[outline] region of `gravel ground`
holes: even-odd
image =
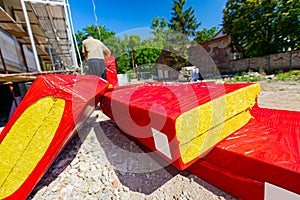
[[[77,137],[64,149],[50,169],[34,190],[29,199],[91,199],[100,200],[117,199],[124,200],[128,199],[141,200],[182,199],[180,200],[195,199],[205,199],[209,200],[230,199],[234,198],[193,175],[183,171],[180,171],[168,164],[156,155],[141,147],[120,133],[120,131],[111,120],[99,111],[95,111],[87,121]]]
[[[272,82],[264,81],[260,83],[261,85],[261,93],[258,99],[258,102],[261,107],[272,108],[287,110],[291,110],[300,111],[300,82]]]
[[[235,198],[204,181],[189,173],[184,171],[180,171],[169,165],[157,156],[139,146],[120,133],[121,132],[110,119],[98,110],[95,110],[92,114],[78,134],[62,152],[31,194],[28,199],[90,199],[101,200],[116,199],[127,200],[125,199],[157,200],[166,199],[183,200],[190,199],[219,200],[223,199],[230,200]],[[269,83],[265,81],[261,83],[261,94],[258,100],[260,106],[271,108],[296,110],[300,111],[300,83],[288,82],[275,82]]]

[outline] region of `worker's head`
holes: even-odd
[[[84,39],[88,39],[86,38],[92,37],[92,35],[88,33],[85,33],[84,38]]]

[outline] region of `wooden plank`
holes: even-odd
[[[0,82],[4,83],[15,82],[30,82],[35,80],[37,78],[34,76],[17,76],[13,77],[9,76],[7,77],[0,77]]]
[[[34,81],[38,75],[49,74],[63,73],[80,72],[80,69],[78,68],[71,70],[63,70],[47,71],[43,71],[27,72],[23,73],[7,74],[0,74],[0,81],[1,83],[18,82],[27,82]]]

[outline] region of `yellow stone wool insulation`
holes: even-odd
[[[220,141],[243,126],[249,121],[251,116],[248,110],[255,104],[260,91],[260,84],[253,84],[248,86],[227,94],[195,108],[179,116],[176,121],[176,136],[180,143],[180,150],[183,162],[186,163],[199,156]]]
[[[183,145],[179,146],[183,163],[187,163],[198,157],[214,146],[214,145],[245,125],[251,119],[251,115],[249,111],[245,111],[227,120],[223,123],[211,129],[199,136],[188,142]]]
[[[0,145],[0,200],[10,195],[17,190],[28,177],[45,153],[49,146],[61,121],[65,105],[65,101],[66,100],[49,96],[40,99],[28,107],[16,121],[11,128],[3,140]]]

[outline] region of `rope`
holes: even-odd
[[[94,2],[94,0],[92,0],[93,7],[94,11],[94,15],[96,23],[96,25],[98,32],[99,36],[99,40],[101,40],[101,34],[98,23],[98,18],[96,12],[96,6]]]

